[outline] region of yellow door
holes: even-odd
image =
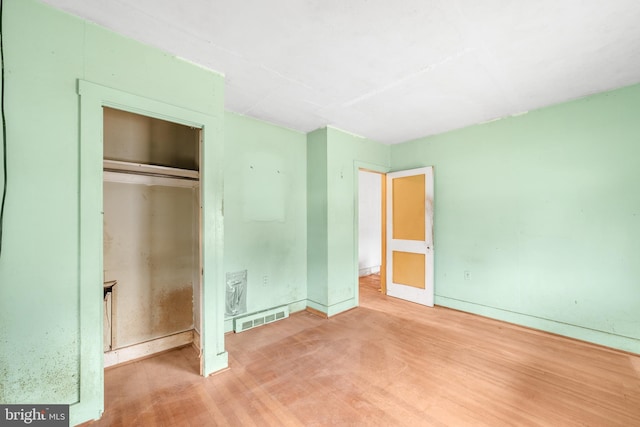
[[[426,167],[417,169],[388,173],[387,178],[387,283],[387,295],[429,306],[434,305],[433,244],[433,167]]]

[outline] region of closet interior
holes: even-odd
[[[111,108],[103,107],[103,136],[104,148],[103,195],[104,327],[105,368],[110,366],[190,343],[200,350],[201,241],[200,172],[199,174],[201,129]]]

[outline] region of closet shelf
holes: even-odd
[[[191,170],[162,166],[122,161],[110,160],[105,159],[103,162],[104,171],[119,172],[165,176],[177,177],[197,180],[199,177],[199,172],[195,170]]]
[[[146,164],[112,160],[103,160],[104,180],[108,182],[113,182],[137,184],[150,185],[157,185],[192,188],[199,186],[199,173],[198,171]]]

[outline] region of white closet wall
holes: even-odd
[[[192,223],[193,213],[193,190],[188,188],[178,188],[106,182],[104,186],[104,266],[106,279],[117,280],[116,296],[113,301],[113,347],[118,348],[183,331],[193,329],[193,271],[197,268],[193,253]]]
[[[189,181],[187,185],[182,185],[179,178],[172,178],[160,185],[151,178],[146,184],[139,172],[120,171],[117,176],[134,176],[139,183],[117,182],[104,178],[104,281],[117,280],[112,299],[112,340],[113,350],[194,329],[195,319],[199,322],[200,265],[199,188],[197,182]],[[192,171],[198,171],[199,130],[176,124],[113,109],[104,108],[104,156],[106,160],[164,166]]]

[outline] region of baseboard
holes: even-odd
[[[104,367],[106,368],[150,356],[168,350],[194,343],[194,331],[190,330],[168,336],[121,348],[104,353]]]
[[[193,338],[192,345],[193,347],[200,356],[202,351],[201,346],[201,339],[200,335],[198,331],[194,329],[193,332]]]
[[[436,295],[434,304],[446,307],[507,322],[526,327],[551,333],[619,350],[636,354],[640,354],[640,340],[629,337],[618,335],[543,318],[482,305],[470,302],[442,296]]]
[[[328,318],[327,314],[319,310],[315,309],[311,307],[306,307],[306,311],[312,314],[321,318],[326,319]]]
[[[373,274],[379,274],[380,272],[380,266],[374,266],[372,267],[368,267],[359,269],[359,277],[367,276]]]
[[[220,372],[229,368],[228,352],[224,351],[224,352],[214,355],[210,355],[208,359],[205,360],[205,358],[201,359],[202,373],[205,376],[209,376],[216,373]]]
[[[307,300],[307,311],[310,308],[320,313],[328,318],[357,307],[355,298],[350,298],[350,299],[337,303],[328,306],[323,304],[318,303],[312,300]]]
[[[298,312],[303,311],[306,309],[307,305],[307,300],[305,299],[306,300],[302,300],[294,302],[289,304],[289,310],[290,314]]]

